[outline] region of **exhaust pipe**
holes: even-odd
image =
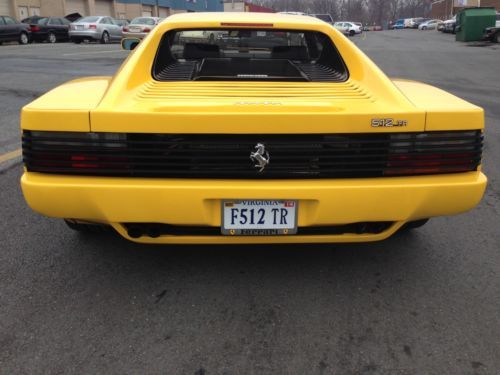
[[[130,226],[127,231],[128,235],[132,238],[140,238],[142,235],[143,237],[143,231],[141,227],[137,226]]]

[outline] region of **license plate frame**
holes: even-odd
[[[298,201],[291,199],[237,199],[233,200],[229,199],[221,200],[221,234],[229,236],[268,236],[291,235],[297,234],[298,210]],[[267,219],[268,210],[272,210],[272,208],[286,208],[288,212],[293,211],[294,216],[290,224],[285,227],[280,226],[261,228],[263,227],[246,228],[240,227],[235,229],[234,225],[227,225],[226,221],[225,208],[234,207],[234,205],[240,205],[244,202],[254,202],[247,207],[260,209],[264,207],[266,217]],[[232,204],[232,206],[227,206],[227,204]],[[285,206],[286,203],[290,206]],[[277,202],[274,204],[271,202]],[[261,204],[265,202],[266,204]]]

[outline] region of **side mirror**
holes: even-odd
[[[134,50],[141,41],[140,39],[136,38],[125,38],[121,40],[121,46],[123,50]]]

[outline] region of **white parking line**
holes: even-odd
[[[69,53],[63,54],[63,56],[67,56],[84,55],[94,54],[111,53],[123,52],[127,52],[129,51],[121,50],[107,50],[103,51],[97,51],[85,52]]]

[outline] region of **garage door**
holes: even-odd
[[[95,3],[96,15],[103,16],[109,16],[114,17],[113,10],[112,1],[110,0],[96,0]]]
[[[142,16],[145,17],[151,17],[153,13],[153,9],[152,6],[150,6],[144,5],[142,8]]]
[[[161,18],[165,18],[169,16],[169,8],[161,7],[158,8],[159,14],[157,15]]]
[[[86,2],[83,0],[66,0],[66,14],[78,13],[84,16],[88,14],[86,8]]]
[[[12,15],[10,9],[10,1],[12,0],[0,0],[0,15]]]

